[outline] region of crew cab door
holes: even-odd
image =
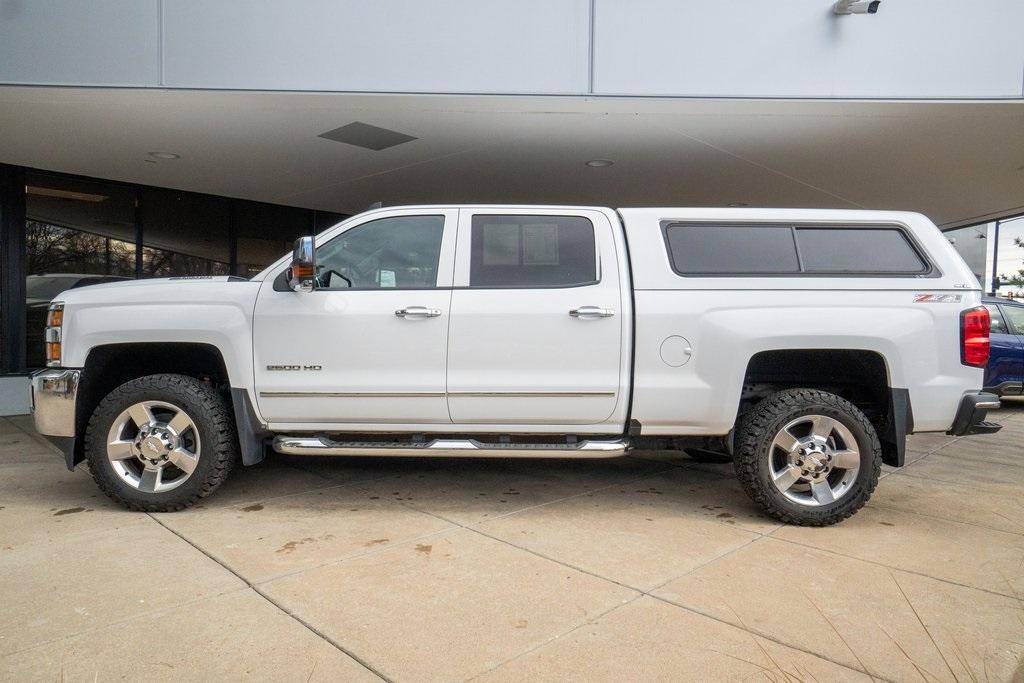
[[[453,422],[458,424],[531,425],[598,425],[624,421],[627,394],[624,338],[631,313],[628,301],[628,280],[619,272],[621,260],[611,222],[602,212],[528,209],[464,209],[460,211],[455,283],[452,299],[448,365],[448,405]]]
[[[350,424],[425,424],[450,422],[445,397],[445,370],[457,210],[397,210],[374,213],[362,220],[328,232],[316,242],[317,282],[312,292],[293,292],[280,277],[268,279],[260,290],[254,314],[253,341],[257,398],[261,414],[271,423]]]

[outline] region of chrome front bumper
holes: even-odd
[[[42,435],[49,437],[75,438],[76,406],[81,371],[76,369],[64,369],[56,368],[37,371],[31,378],[30,403],[36,430]]]

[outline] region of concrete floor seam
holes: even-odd
[[[774,643],[826,661],[849,670],[862,673],[873,680],[880,680],[889,683],[896,683],[894,679],[889,679],[849,665],[822,654],[805,649],[797,645],[784,642],[767,633],[756,631],[742,624],[733,623],[711,614],[703,612],[692,607],[678,603],[652,593],[650,597],[661,602],[709,619],[730,627],[744,631],[755,637],[759,637]]]
[[[507,659],[472,676],[465,680],[470,681],[479,679],[480,677],[498,670],[512,662],[539,650],[587,626],[595,623],[606,616],[643,598],[645,594],[640,593],[584,621],[561,633],[554,635],[543,642],[529,648]]]
[[[1024,597],[1013,595],[962,583],[948,579],[933,576],[917,571],[890,565],[876,561],[850,555],[796,541],[775,536],[771,539],[778,541],[856,561],[863,562],[888,569],[918,576],[955,586],[1017,601],[1024,604]]]
[[[870,503],[867,507],[880,510],[886,510],[903,514],[909,514],[924,518],[973,526],[990,531],[1018,536],[1024,536],[1024,527],[1019,531],[1010,531],[1006,529],[1000,528],[965,520],[939,516],[901,508],[890,506],[883,503]],[[1002,518],[1012,522],[1013,521],[1005,517]]]
[[[442,520],[506,545],[573,570],[614,584],[633,591],[638,594],[632,599],[607,611],[603,614],[586,621],[574,628],[569,633],[576,629],[644,596],[647,596],[673,606],[714,620],[778,644],[830,662],[839,666],[885,681],[889,680],[849,666],[820,654],[778,640],[771,636],[723,620],[662,598],[652,592],[680,578],[707,566],[761,539],[761,535],[740,546],[733,548],[654,587],[645,590],[611,578],[607,577],[492,535],[471,526],[466,526],[432,513],[426,512]],[[507,661],[511,661],[527,653],[525,652]],[[544,644],[548,644],[558,638],[553,638]]]
[[[206,601],[249,590],[250,586],[241,586],[234,589],[203,596],[177,604],[138,613],[124,619],[116,620],[104,625],[101,630],[111,629],[141,619],[165,614]],[[90,632],[90,628],[38,643],[0,655],[0,660],[7,659],[39,648],[48,646],[65,641],[72,640]]]
[[[179,538],[243,582],[250,589],[270,604],[320,638],[379,678],[390,683],[392,679],[386,676],[361,658],[348,650],[339,643],[322,632],[309,623],[280,604],[269,596],[241,574],[183,535],[165,524],[150,513],[144,513],[166,530]]]

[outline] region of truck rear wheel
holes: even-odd
[[[881,465],[881,448],[875,429],[865,415],[849,401],[828,392],[812,389],[790,389],[769,395],[742,417],[736,432],[734,463],[740,481],[748,495],[770,515],[786,523],[811,526],[831,525],[849,517],[866,503],[878,483]]]
[[[175,374],[159,374],[134,379],[116,388],[101,401],[90,418],[85,437],[85,452],[91,474],[98,485],[109,497],[131,510],[158,512],[182,510],[213,492],[224,481],[237,458],[238,452],[234,422],[229,406],[214,389],[194,378]]]

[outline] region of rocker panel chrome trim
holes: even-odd
[[[563,398],[586,397],[614,397],[616,392],[439,392],[304,392],[298,391],[294,392],[286,391],[275,392],[261,391],[258,395],[265,398],[320,398],[324,397],[337,398],[408,398],[469,397],[528,398]]]
[[[481,442],[473,439],[449,439],[439,438],[424,442],[420,445],[409,443],[364,442],[340,442],[317,436],[277,436],[272,443],[274,450],[282,454],[301,455],[379,456],[488,457],[579,458],[608,458],[623,455],[630,449],[630,442],[624,439],[606,440],[584,440],[574,444],[539,444],[521,443],[499,444]]]

